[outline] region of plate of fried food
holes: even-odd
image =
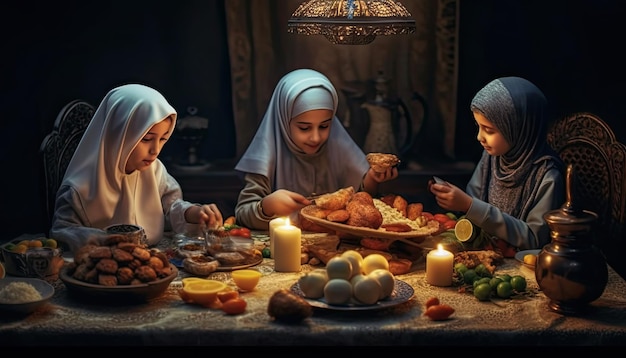
[[[340,232],[365,237],[392,239],[409,239],[413,242],[418,243],[428,236],[440,231],[439,223],[435,220],[428,220],[425,216],[421,215],[423,207],[421,203],[409,203],[399,195],[389,195],[380,199],[374,198],[367,192],[355,192],[351,186],[332,193],[321,195],[315,198],[314,203],[301,209],[300,216],[320,226]]]

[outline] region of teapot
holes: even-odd
[[[385,78],[381,70],[378,76],[367,83],[353,82],[347,84],[340,89],[345,96],[348,104],[347,122],[346,128],[358,145],[362,148],[365,153],[374,152],[379,152],[396,154],[402,159],[411,149],[415,141],[414,124],[409,107],[401,98],[389,95],[388,88],[389,79]],[[417,93],[413,93],[413,98],[421,108],[424,114],[424,121],[426,118],[426,103],[423,97]]]

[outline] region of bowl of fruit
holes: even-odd
[[[14,276],[40,278],[54,280],[58,277],[59,272],[64,263],[62,255],[62,249],[58,247],[56,240],[44,237],[29,239],[17,239],[2,245],[0,251],[2,260],[7,274]]]

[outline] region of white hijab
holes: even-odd
[[[91,227],[102,229],[111,224],[135,224],[143,227],[150,243],[162,237],[165,219],[159,186],[166,169],[158,159],[147,169],[126,174],[125,167],[131,152],[152,126],[169,116],[173,117],[169,133],[173,133],[176,122],[177,112],[158,91],[146,86],[137,84],[130,84],[115,88],[107,94],[97,109],[77,148],[65,174],[62,185],[69,185],[75,189],[80,198]]]
[[[305,195],[315,193],[320,194],[334,191],[347,186],[353,186],[357,191],[369,166],[364,153],[353,140],[336,116],[338,98],[335,88],[326,76],[312,69],[299,69],[286,74],[278,83],[273,93],[267,110],[251,143],[234,169],[247,173],[255,173],[269,177],[273,192],[278,189],[287,189]],[[322,145],[317,153],[310,155],[306,154],[297,147],[290,136],[289,124],[292,118],[305,111],[314,109],[329,109],[333,111],[333,117],[329,139]],[[312,88],[324,89],[326,91],[309,91],[303,101],[298,101],[303,93]],[[320,95],[316,100],[312,99],[316,92]]]

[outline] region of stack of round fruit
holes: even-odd
[[[370,305],[390,297],[395,287],[395,277],[389,270],[389,264],[386,258],[379,254],[371,254],[364,257],[356,250],[348,250],[332,258],[328,261],[325,268],[318,268],[300,277],[298,281],[299,286],[305,297],[312,299],[324,299],[328,305],[344,305],[353,304]]]

